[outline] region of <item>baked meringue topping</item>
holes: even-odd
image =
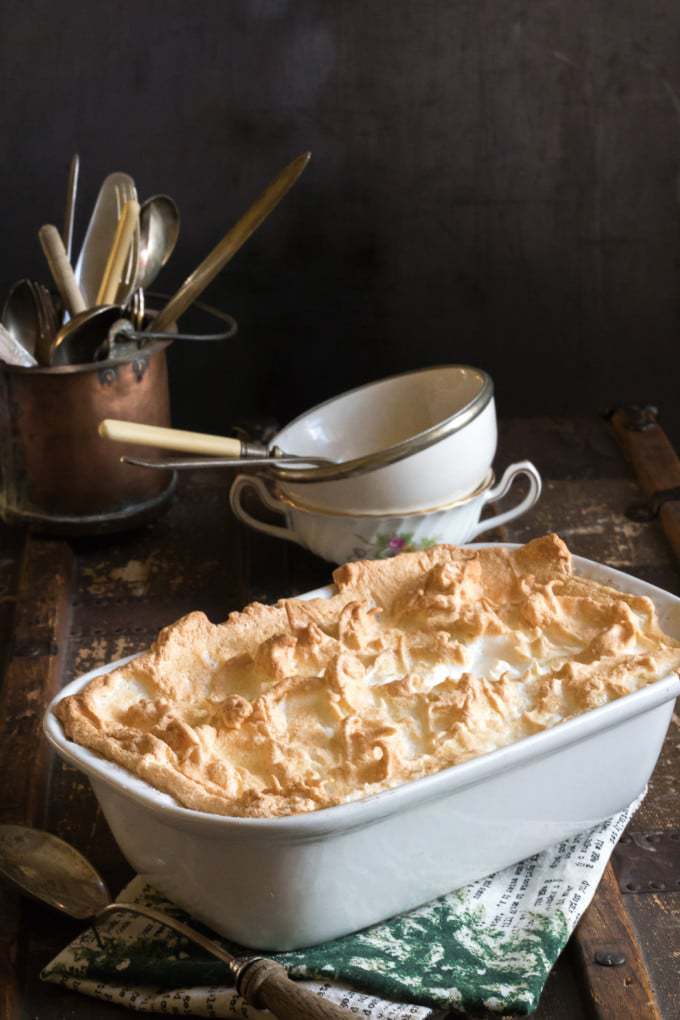
[[[604,704],[680,670],[680,644],[661,631],[652,602],[573,575],[570,551],[557,535],[549,535],[517,549],[442,546],[381,561],[352,562],[334,571],[337,595],[307,602],[288,598],[271,607],[256,602],[218,626],[196,611],[163,630],[150,651],[111,673],[95,678],[78,694],[61,700],[56,710],[68,737],[130,770],[186,807],[225,815],[265,817],[312,811],[364,797],[491,751]]]

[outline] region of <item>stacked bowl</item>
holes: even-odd
[[[527,511],[540,497],[541,481],[538,471],[528,460],[510,465],[496,485],[492,465],[498,441],[492,379],[481,369],[458,365],[444,365],[395,376],[354,389],[311,409],[286,426],[274,439],[275,446],[299,457],[325,458],[329,463],[314,467],[300,465],[272,466],[261,476],[239,474],[231,486],[230,503],[238,519],[260,531],[298,544],[334,563],[363,558],[380,558],[441,543],[463,544]],[[520,475],[529,481],[528,493],[510,510],[480,520],[484,506],[505,496]],[[243,504],[243,495],[250,489],[265,507],[285,517],[285,526],[259,520]]]

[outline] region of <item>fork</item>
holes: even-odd
[[[50,293],[42,285],[28,280],[29,288],[36,310],[39,334],[39,340],[36,353],[39,364],[49,364],[49,351],[51,342],[58,328],[56,314]]]
[[[121,279],[121,283],[116,296],[116,303],[126,306],[135,287],[138,269],[140,239],[139,224],[135,229],[130,250]],[[118,218],[120,217],[123,207],[128,201],[133,200],[137,201],[137,190],[134,186],[122,185],[116,185],[115,190]]]

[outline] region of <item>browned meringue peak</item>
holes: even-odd
[[[571,554],[558,536],[550,535],[514,550],[443,546],[382,561],[351,563],[334,572],[338,593],[327,600],[283,600],[274,607],[255,603],[216,626],[194,612],[162,631],[151,650],[125,666],[91,682],[80,694],[65,699],[56,709],[68,736],[129,769],[185,806],[230,815],[271,816],[310,811],[363,797],[500,747],[649,684],[680,667],[680,644],[660,632],[652,602],[571,575]]]

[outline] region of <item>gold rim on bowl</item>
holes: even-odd
[[[421,516],[444,511],[465,505],[478,497],[492,487],[495,481],[495,473],[491,468],[482,483],[472,492],[448,502],[424,509],[401,512],[397,511],[348,511],[342,510],[332,511],[293,499],[288,493],[284,493],[280,488],[275,489],[274,495],[277,500],[296,510],[328,517],[369,518],[403,518]]]

